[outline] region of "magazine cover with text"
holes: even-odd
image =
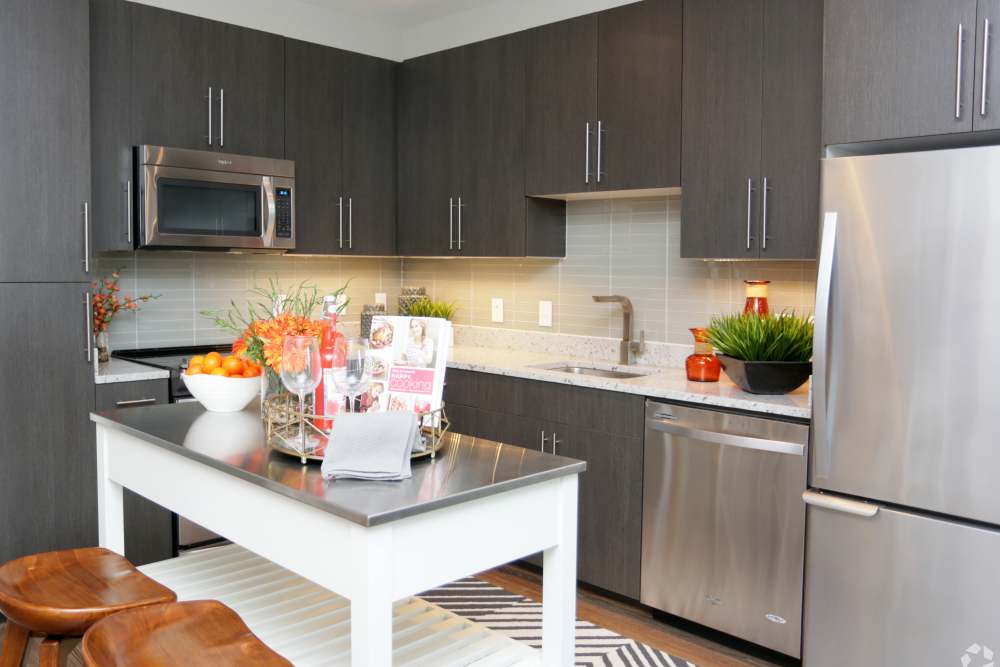
[[[369,342],[369,388],[361,398],[361,409],[368,411],[412,411],[421,415],[441,408],[451,325],[447,319],[400,316],[377,316],[373,318]]]

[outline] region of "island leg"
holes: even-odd
[[[109,477],[109,459],[110,453],[109,434],[103,426],[97,424],[97,450],[98,515],[99,545],[124,556],[125,551],[124,534],[124,520],[123,487]]]
[[[387,526],[368,528],[352,525],[352,560],[355,588],[351,600],[351,667],[392,667],[392,619],[393,605],[391,585],[392,579],[390,561],[391,547],[391,528]]]
[[[577,517],[578,489],[578,475],[570,475],[561,479],[558,491],[559,498],[556,508],[559,528],[558,543],[544,552],[543,567],[543,598],[542,663],[547,667],[560,667],[574,664],[575,657]]]

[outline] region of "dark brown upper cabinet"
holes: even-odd
[[[745,259],[814,259],[817,232],[820,148],[822,0],[702,0],[686,4],[684,16],[684,62],[681,253],[682,257]]]
[[[284,37],[134,3],[131,78],[133,143],[148,144],[270,157],[284,156]]]
[[[526,160],[526,189],[530,195],[545,195],[674,187],[680,185],[682,46],[682,4],[680,0],[644,0],[629,5],[540,27],[528,32]]]
[[[823,122],[823,143],[827,145],[967,132],[979,127],[991,127],[998,115],[992,113],[980,118],[978,103],[981,89],[982,45],[976,42],[981,20],[998,18],[994,1],[979,3],[984,15],[977,20],[977,0],[826,0],[825,7]]]
[[[89,13],[87,0],[15,0],[3,3],[0,25],[0,79],[3,146],[0,150],[0,193],[5,203],[0,218],[0,282],[77,282],[89,280],[93,273],[90,167]],[[39,309],[53,308],[51,304],[36,300]],[[72,312],[82,313],[82,304]]]
[[[286,40],[286,158],[296,162],[296,253],[347,255],[395,255],[395,64],[389,61],[295,40]]]
[[[563,202],[526,200],[524,187],[525,117],[525,70],[524,33],[518,33],[404,61],[399,72],[398,252],[406,256],[562,256],[565,252],[565,208]]]

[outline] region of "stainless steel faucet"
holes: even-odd
[[[644,331],[640,331],[640,341],[632,341],[633,329],[633,306],[629,298],[620,295],[596,296],[592,297],[595,302],[602,303],[619,303],[623,311],[623,332],[620,347],[619,363],[625,365],[631,364],[632,355],[641,353],[644,347]]]

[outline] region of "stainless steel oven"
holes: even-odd
[[[280,252],[295,248],[295,196],[294,165],[292,161],[143,145],[136,148],[138,195],[139,246],[146,248],[198,248]]]

